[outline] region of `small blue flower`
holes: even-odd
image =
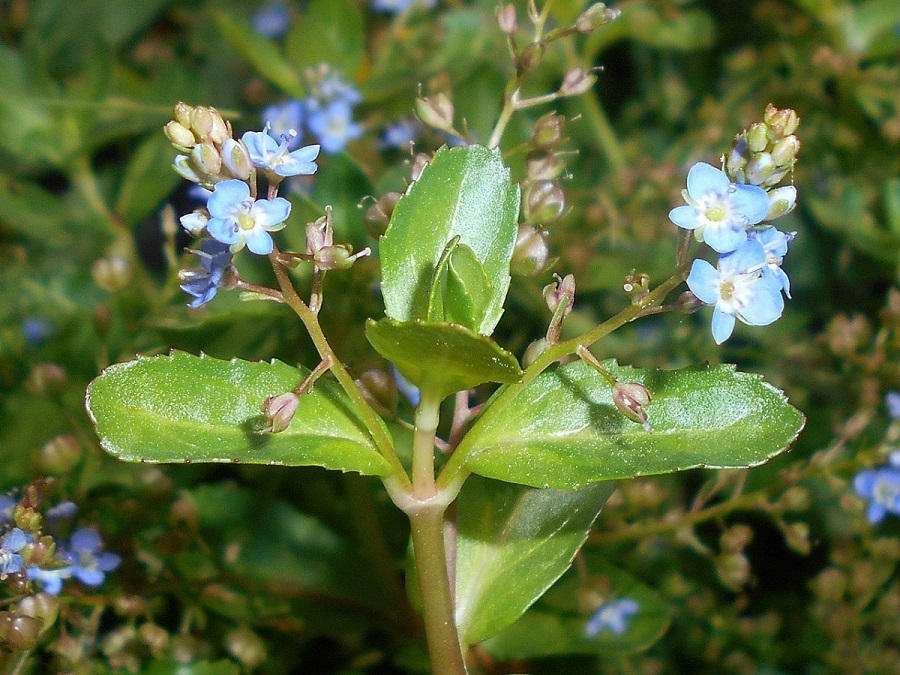
[[[716,269],[704,260],[694,260],[687,282],[690,289],[702,302],[715,306],[712,322],[712,334],[717,344],[723,343],[732,334],[736,318],[749,325],[760,326],[770,324],[779,318],[783,311],[784,303],[779,282],[772,276],[761,272],[767,264],[766,251],[758,241],[750,240],[735,252],[721,256]]]
[[[308,128],[320,143],[323,151],[330,154],[338,153],[343,150],[349,141],[360,137],[363,133],[360,125],[352,121],[352,109],[350,104],[340,99],[331,102],[309,113]]]
[[[10,495],[0,495],[0,525],[11,521],[13,511],[18,502],[18,501]]]
[[[769,209],[769,199],[765,190],[757,186],[733,184],[722,171],[704,163],[697,163],[688,171],[687,190],[683,193],[687,204],[672,209],[669,214],[670,220],[679,227],[694,231],[698,241],[704,241],[717,252],[726,253],[736,250],[748,239],[747,228],[762,221]]]
[[[215,239],[206,238],[201,241],[200,250],[191,251],[199,256],[202,266],[202,270],[185,270],[180,273],[181,278],[186,282],[179,287],[194,298],[188,305],[193,308],[199,307],[213,299],[222,283],[225,273],[231,268],[233,255],[228,245]]]
[[[27,343],[36,346],[43,344],[53,333],[53,326],[48,320],[38,317],[28,317],[22,321],[21,327]]]
[[[885,397],[886,405],[891,419],[896,419],[900,418],[900,391],[888,391]]]
[[[245,244],[251,252],[261,255],[267,255],[273,251],[273,241],[269,233],[283,229],[291,208],[290,202],[280,197],[270,200],[252,200],[248,185],[240,180],[233,179],[217,183],[207,205],[211,217],[207,224],[207,230],[212,237],[223,243],[231,245],[232,253],[240,250]]]
[[[0,579],[4,579],[7,575],[17,573],[23,568],[24,562],[22,556],[18,553],[31,541],[31,537],[17,527],[14,527],[0,539]]]
[[[399,13],[408,9],[414,6],[426,9],[433,9],[437,4],[437,0],[371,0],[371,7],[373,11],[387,13]]]
[[[362,101],[362,97],[359,91],[352,85],[346,82],[336,73],[330,73],[324,77],[316,87],[314,92],[319,102],[326,104],[338,101],[342,101],[351,106],[358,104]],[[312,108],[318,107],[313,103]]]
[[[113,553],[101,551],[102,547],[102,540],[97,530],[91,527],[86,527],[76,530],[71,536],[68,548],[59,555],[60,559],[71,564],[71,575],[87,586],[96,587],[102,585],[106,573],[116,569],[121,563],[121,557]]]
[[[296,132],[292,131],[283,136],[280,144],[268,133],[269,129],[268,123],[262,132],[247,132],[241,137],[249,152],[251,160],[256,167],[271,171],[280,176],[284,177],[314,174],[318,168],[315,162],[320,150],[320,145],[311,145],[289,152],[288,148],[292,139],[296,136]]]
[[[751,240],[755,240],[762,244],[766,255],[767,266],[763,268],[763,273],[772,275],[788,298],[790,298],[790,281],[786,274],[781,267],[783,259],[787,252],[788,245],[796,236],[797,232],[783,233],[772,227],[759,230],[750,230],[748,234]]]
[[[47,510],[44,517],[45,523],[54,527],[58,527],[66,524],[74,520],[78,510],[77,504],[72,501],[63,501]]]
[[[387,126],[382,135],[382,147],[391,148],[408,149],[410,145],[414,141],[421,131],[421,126],[416,119],[405,117]]]
[[[273,38],[278,38],[288,31],[289,23],[288,8],[281,2],[271,2],[264,5],[252,15],[251,22],[255,31],[266,37]]]
[[[900,450],[891,453],[889,459],[889,465],[878,469],[862,471],[855,476],[853,483],[854,489],[859,496],[871,500],[866,514],[869,522],[875,524],[881,522],[888,512],[900,516]]]
[[[63,580],[71,578],[72,574],[72,570],[71,565],[53,569],[44,569],[32,566],[27,568],[26,573],[28,579],[34,581],[40,582],[43,591],[53,595],[57,595],[62,591]]]
[[[276,137],[291,137],[291,132],[300,133],[305,117],[305,107],[302,101],[295,99],[290,99],[284,102],[267,106],[262,112],[262,120],[264,125],[270,125],[271,133]],[[292,136],[289,141],[289,146],[299,143],[299,136]]]
[[[612,600],[600,606],[591,616],[585,624],[584,632],[587,637],[594,637],[607,628],[617,635],[622,635],[627,629],[626,620],[639,611],[639,603],[632,599]]]

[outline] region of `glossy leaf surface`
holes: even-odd
[[[468,645],[478,643],[496,634],[514,622],[568,569],[575,555],[585,541],[591,525],[614,488],[612,483],[594,484],[576,491],[532,488],[469,477],[458,500],[456,577],[457,621],[462,642]]]
[[[267,425],[260,409],[266,398],[298,388],[306,373],[280,362],[252,363],[238,360],[226,361],[176,352],[168,356],[146,357],[107,368],[88,388],[87,407],[105,450],[126,461],[169,462],[236,462],[290,465],[314,465],[337,470],[384,476],[389,467],[372,443],[362,423],[337,383],[322,378],[303,397],[289,427],[279,434],[259,433]]]
[[[575,488],[592,482],[677,471],[696,467],[735,468],[759,465],[788,448],[803,427],[806,418],[788,403],[782,392],[763,381],[760,376],[736,372],[733,366],[694,367],[675,371],[640,370],[606,361],[603,365],[621,382],[640,382],[650,389],[654,400],[644,408],[654,431],[650,433],[621,414],[613,403],[611,387],[606,380],[586,364],[580,361],[552,367],[533,380],[504,410],[492,411],[490,405],[456,451],[468,453],[467,469],[484,476],[539,487]]]
[[[440,393],[441,397],[474,387],[485,382],[509,383],[518,381],[522,373],[514,356],[500,347],[492,339],[459,325],[424,321],[403,322],[384,319],[376,322],[369,319],[366,326],[366,336],[377,352],[394,363],[404,377],[419,387],[426,383]]]
[[[502,313],[502,306],[510,283],[509,264],[517,230],[519,189],[510,182],[509,171],[498,154],[480,145],[439,150],[395,207],[389,228],[381,240],[382,291],[388,317],[400,321],[427,319],[434,272],[448,244],[456,235],[470,249],[480,263],[493,291],[484,316],[476,330],[484,335],[491,334]],[[464,274],[468,272],[460,262],[456,272]]]

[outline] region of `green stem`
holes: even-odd
[[[440,413],[440,399],[433,388],[423,385],[420,389],[421,399],[416,411],[412,462],[413,494],[417,500],[426,500],[431,498],[435,495],[434,464],[435,439]]]
[[[466,671],[455,621],[454,602],[450,586],[444,539],[444,515],[446,503],[429,503],[421,502],[415,507],[405,509],[411,524],[412,543],[414,551],[428,647],[433,675],[465,675]]]
[[[576,353],[579,347],[588,347],[615,330],[641,316],[648,307],[662,301],[670,292],[686,279],[689,265],[685,264],[677,269],[676,273],[643,298],[639,304],[631,305],[601,324],[579,336],[549,347],[525,372],[520,382],[510,385],[500,392],[480,417],[477,424],[484,424],[503,412],[508,405],[543,371],[561,358]],[[465,465],[468,458],[469,445],[467,441],[472,435],[468,435],[454,452],[438,477],[437,486],[442,494],[447,493],[455,495],[468,474]]]

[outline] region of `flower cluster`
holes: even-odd
[[[362,126],[353,121],[353,108],[363,100],[359,91],[345,81],[325,64],[306,72],[306,80],[311,94],[303,100],[293,99],[266,107],[262,112],[263,121],[280,134],[299,134],[304,130],[318,142],[325,153],[334,154],[342,151],[349,141],[359,138],[363,132]]]
[[[794,209],[797,194],[794,186],[774,187],[794,164],[799,145],[792,133],[797,124],[796,115],[790,116],[791,124],[786,127],[782,119],[785,112],[769,107],[766,112],[766,122],[755,125],[738,137],[730,157],[730,174],[705,163],[695,164],[688,173],[687,188],[683,193],[686,204],[672,209],[668,217],[677,226],[693,232],[696,239],[708,245],[721,256],[715,267],[705,260],[695,260],[687,280],[691,292],[702,302],[713,306],[712,335],[719,345],[731,336],[737,320],[756,326],[768,325],[780,317],[784,308],[783,294],[790,298],[790,281],[781,266],[789,244],[797,233],[783,233],[768,223]],[[758,149],[752,160],[741,163],[736,160],[749,147]],[[765,172],[753,169],[761,161],[769,168]],[[769,144],[775,146],[777,153],[765,152]],[[753,135],[750,145],[746,139],[752,130]],[[758,154],[767,157],[765,161],[758,159]]]
[[[869,522],[873,524],[880,523],[889,512],[900,516],[900,450],[896,450],[889,455],[889,465],[874,469],[862,471],[855,476],[853,484],[855,492],[861,497],[870,500],[866,515]]]
[[[607,628],[618,636],[625,633],[627,629],[627,620],[639,612],[639,603],[632,599],[624,598],[617,600],[610,600],[596,609],[585,624],[584,630],[586,637],[595,637]]]

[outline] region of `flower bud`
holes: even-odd
[[[65,474],[72,470],[80,461],[83,455],[83,448],[81,444],[73,435],[66,434],[57,436],[49,441],[41,448],[39,456],[39,465],[41,472],[53,476],[57,476]]]
[[[498,5],[496,12],[498,23],[502,32],[508,35],[513,35],[516,31],[518,27],[517,17],[515,7],[513,4]]]
[[[246,627],[241,627],[229,631],[225,637],[225,644],[229,653],[249,671],[253,670],[263,663],[267,657],[265,644],[256,634]]]
[[[57,619],[59,612],[59,601],[55,596],[48,593],[41,592],[24,598],[19,602],[16,613],[21,616],[28,616],[40,621],[40,632],[43,633],[53,626]]]
[[[791,135],[781,139],[775,143],[771,151],[772,160],[780,167],[787,167],[792,166],[799,152],[800,147],[800,143],[796,136]]]
[[[775,137],[784,137],[793,134],[796,130],[799,124],[799,118],[794,110],[790,109],[779,109],[770,103],[767,106],[764,115],[764,121],[771,129]]]
[[[207,142],[210,140],[213,129],[214,122],[210,109],[204,106],[198,106],[191,111],[190,120],[190,127],[196,136],[200,141]]]
[[[752,152],[763,152],[767,147],[769,142],[768,133],[768,129],[766,125],[758,122],[751,125],[746,132],[746,138],[747,148]]]
[[[517,65],[521,70],[526,72],[534,70],[540,65],[543,60],[546,49],[546,45],[542,42],[533,42],[526,45],[518,55],[517,60]]]
[[[691,314],[696,312],[705,304],[690,291],[686,291],[679,295],[674,304],[675,304],[675,310],[685,314]]]
[[[549,341],[545,338],[540,338],[529,345],[524,353],[522,362],[524,367],[527,368],[539,358],[547,349],[550,345]]]
[[[221,156],[222,162],[229,173],[236,178],[243,180],[247,180],[250,176],[253,165],[247,149],[242,141],[238,141],[232,138],[227,138],[222,145]]]
[[[643,301],[650,291],[650,278],[648,274],[643,272],[639,273],[632,269],[626,277],[623,284],[623,289],[629,296],[633,304],[638,304]]]
[[[556,314],[561,303],[565,301],[566,305],[561,315],[564,319],[571,311],[574,304],[576,287],[574,276],[570,274],[561,279],[556,275],[556,281],[546,286],[543,290],[543,296],[548,307],[553,314]]]
[[[753,539],[753,531],[749,526],[742,524],[738,524],[732,526],[725,530],[720,537],[720,545],[722,549],[734,552],[739,552],[746,548]]]
[[[437,129],[450,132],[453,129],[454,107],[449,97],[444,92],[440,92],[432,97],[418,97],[415,102],[415,111],[421,121],[427,125]]]
[[[183,216],[179,219],[180,223],[187,232],[196,237],[200,236],[204,231],[209,220],[209,213],[204,209],[198,209],[191,213]]]
[[[744,172],[746,182],[751,185],[760,185],[768,181],[776,171],[777,167],[770,153],[755,153],[748,161]]]
[[[206,141],[195,146],[190,155],[191,163],[193,167],[199,175],[213,177],[218,176],[222,167],[222,157],[211,142]]]
[[[349,269],[355,262],[359,258],[370,254],[370,250],[368,247],[352,255],[352,248],[350,244],[337,244],[339,245],[327,246],[322,248],[314,254],[314,261],[317,268],[321,270],[340,270]]]
[[[169,646],[169,633],[163,628],[153,623],[144,623],[138,630],[138,634],[141,639],[147,646],[152,654],[157,655],[162,655]]]
[[[769,198],[769,209],[764,219],[764,222],[769,222],[789,213],[796,207],[797,191],[794,186],[785,186],[776,189],[770,190],[768,194]]]
[[[553,180],[559,178],[566,168],[554,153],[540,149],[529,152],[525,159],[527,178],[532,181],[541,180]]]
[[[415,182],[420,176],[423,170],[431,160],[431,155],[424,153],[417,153],[413,159],[411,167],[411,182]]]
[[[190,164],[190,158],[186,155],[178,155],[173,162],[173,166],[176,172],[183,178],[191,182],[200,184],[205,182],[205,180],[199,176]]]
[[[790,511],[794,512],[803,511],[809,508],[811,503],[811,499],[810,492],[807,488],[799,486],[793,486],[786,491],[781,497],[778,502],[778,506],[786,511]]]
[[[565,96],[576,96],[587,92],[596,83],[597,79],[596,75],[587,72],[581,68],[576,68],[566,72],[559,90],[560,95]]]
[[[186,129],[190,129],[191,125],[191,114],[193,110],[193,107],[182,101],[180,101],[174,106],[173,115],[174,120]]]
[[[209,134],[210,140],[220,145],[231,137],[229,128],[219,112],[214,108],[210,107],[208,110],[211,116],[212,124]]]
[[[549,262],[549,248],[546,241],[545,235],[529,225],[520,225],[518,230],[510,265],[511,274],[519,276],[534,276],[546,270]]]
[[[384,234],[389,224],[394,208],[402,195],[398,192],[388,192],[370,206],[369,206],[364,215],[364,222],[367,230],[372,237],[377,239]]]
[[[642,425],[646,431],[652,432],[652,428],[648,421],[648,417],[643,408],[652,401],[652,394],[648,388],[638,383],[629,383],[617,382],[613,387],[613,402],[622,414],[631,420]]]
[[[561,218],[566,209],[566,198],[565,193],[561,186],[554,181],[540,180],[529,183],[525,190],[525,194],[523,199],[525,220],[530,224],[549,225],[555,223]]]
[[[31,369],[26,384],[27,388],[33,393],[42,396],[53,395],[57,395],[61,393],[65,390],[68,380],[67,373],[63,368],[56,364],[48,363],[40,363],[34,365]]]
[[[595,3],[583,12],[577,19],[575,25],[577,30],[582,33],[590,33],[615,19],[620,15],[621,10],[608,8],[604,3]]]
[[[808,555],[811,550],[811,543],[809,539],[810,530],[808,524],[804,522],[796,522],[785,525],[783,532],[786,545],[793,551],[801,555]]]
[[[553,150],[565,142],[564,134],[566,118],[555,113],[548,113],[539,118],[535,124],[532,135],[532,143],[538,148],[546,150]]]
[[[132,276],[132,269],[127,260],[119,257],[111,257],[97,260],[92,266],[91,271],[93,279],[98,287],[109,292],[116,292],[124,288],[131,282]]]
[[[331,216],[331,210],[328,206],[326,209],[326,215],[319,218],[315,221],[308,223],[306,227],[306,237],[307,253],[314,256],[325,247],[329,247],[333,245],[333,228]]]
[[[165,135],[178,150],[184,152],[189,152],[191,148],[195,145],[196,141],[192,132],[177,121],[170,121],[165,125],[164,130]]]
[[[380,414],[387,417],[395,417],[399,401],[399,393],[395,379],[391,372],[381,369],[371,369],[366,371],[355,381],[364,397],[373,407]]]
[[[14,613],[3,613],[0,617],[0,639],[13,651],[24,651],[32,649],[37,644],[40,633],[40,621],[34,617],[21,615]]]
[[[288,428],[299,406],[299,398],[295,392],[287,392],[285,393],[268,397],[263,404],[262,409],[264,415],[268,426],[263,430],[270,433],[280,433]]]
[[[740,589],[743,586],[750,580],[752,570],[748,558],[742,553],[728,553],[716,557],[714,561],[716,574],[720,581],[727,587],[734,590]]]

